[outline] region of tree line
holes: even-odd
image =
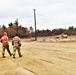
[[[28,37],[34,37],[35,36],[35,32],[32,26],[29,27],[29,28],[21,26],[21,24],[20,26],[17,18],[16,20],[13,24],[11,21],[8,25],[8,27],[7,27],[4,25],[1,26],[0,24],[0,38],[2,36],[4,31],[6,31],[8,34],[9,38],[10,38],[14,37],[16,33],[20,36],[19,37],[23,38]],[[45,30],[41,30],[37,29],[36,31],[36,35],[39,37],[46,36],[50,36],[59,35],[63,33],[69,35],[69,36],[72,35],[76,35],[76,27],[70,26],[71,27],[67,27],[69,28],[67,29],[60,28],[51,30],[47,29]]]
[[[51,30],[48,29],[44,30],[39,30],[39,28],[36,32],[37,36],[40,36],[38,37],[43,36],[51,36],[63,34],[63,33],[69,36],[74,35],[72,36],[76,35],[76,27],[71,26],[69,27],[67,28],[69,29],[59,28]],[[33,37],[34,34],[32,30],[31,34]],[[32,29],[32,28],[31,27],[31,29]]]
[[[0,24],[0,38],[3,34],[3,32],[7,32],[9,37],[10,38],[14,37],[17,33],[20,37],[25,37],[27,33],[28,35],[29,31],[27,27],[21,27],[23,26],[19,25],[18,20],[18,18],[14,23],[10,22],[8,25],[8,27],[5,26],[7,25],[3,25],[1,26]]]

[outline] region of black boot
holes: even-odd
[[[12,54],[9,55],[12,56]]]
[[[2,58],[6,58],[4,55]]]
[[[2,53],[3,57],[1,58],[6,58],[4,55],[4,53]]]
[[[15,58],[15,54],[13,54],[13,58]]]
[[[19,52],[19,57],[22,57],[21,53],[19,51],[18,54]]]
[[[22,55],[19,55],[19,57],[22,57]]]

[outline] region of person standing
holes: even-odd
[[[10,56],[12,56],[12,53],[11,53],[9,48],[8,37],[6,32],[4,32],[2,37],[1,37],[2,49],[3,49],[2,52],[2,57],[5,58],[5,50],[6,48]]]
[[[16,34],[16,36],[12,39],[13,51],[13,58],[15,58],[16,52],[17,49],[19,57],[22,57],[20,48],[21,46],[21,42],[19,36],[18,38],[18,34]]]

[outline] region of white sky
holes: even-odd
[[[25,27],[29,28],[31,25],[34,29],[34,13],[33,9],[36,9],[36,19],[37,29],[47,29],[62,28],[69,28],[67,27],[72,26],[76,27],[76,0],[0,0],[0,25],[4,25],[3,24],[7,26],[9,26],[7,25],[11,22],[15,23],[13,22],[17,19],[19,20],[19,24],[20,24]]]

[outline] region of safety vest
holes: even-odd
[[[6,44],[7,42],[7,36],[4,36],[1,38],[2,44]]]

